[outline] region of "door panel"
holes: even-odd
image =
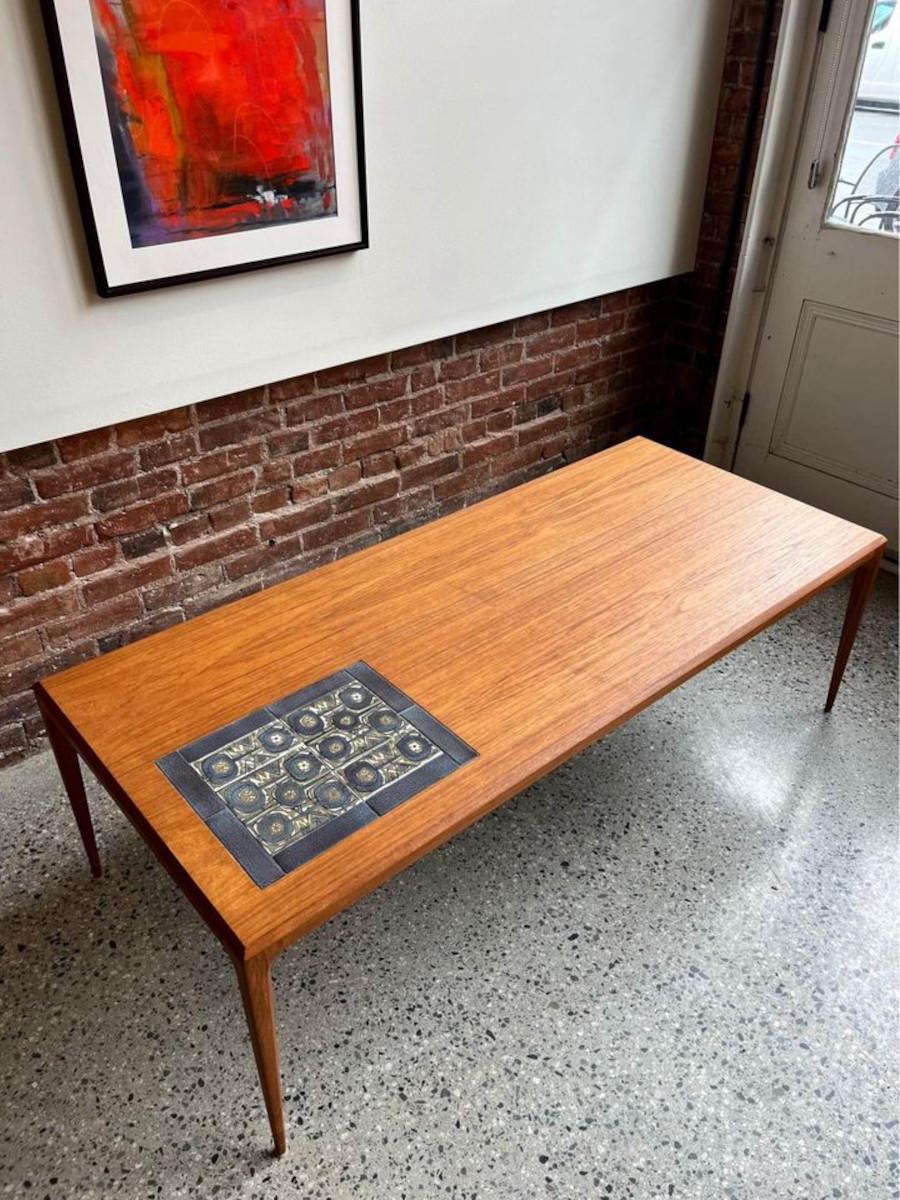
[[[738,445],[735,468],[741,474],[884,533],[895,553],[897,545],[898,332],[898,253],[900,169],[900,112],[867,112],[860,104],[864,60],[871,51],[874,4],[865,0],[835,0],[830,30],[823,40],[750,381],[748,412]]]
[[[804,301],[774,427],[770,453],[897,499],[898,381],[897,322],[809,300]],[[870,430],[884,430],[887,436],[873,443]]]

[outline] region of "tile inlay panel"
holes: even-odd
[[[476,756],[476,752],[380,674],[361,662],[258,710],[158,760],[159,768],[259,886],[267,886],[356,830],[405,801]]]

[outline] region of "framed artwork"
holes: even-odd
[[[358,0],[42,0],[65,128],[97,287],[102,296],[117,295],[363,248],[368,244],[360,71]]]

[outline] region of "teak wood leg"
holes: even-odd
[[[824,711],[828,713],[832,710],[856,636],[865,607],[879,570],[882,554],[879,549],[878,553],[858,567],[854,575]]]
[[[274,1141],[276,1156],[284,1154],[286,1147],[283,1106],[271,971],[271,959],[264,954],[248,960],[234,960],[259,1075]]]
[[[97,878],[101,876],[102,871],[77,752],[68,739],[44,713],[46,729],[50,743],[83,843],[93,877]]]

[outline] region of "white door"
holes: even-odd
[[[872,54],[880,54],[900,36],[900,7],[895,0],[836,0],[822,44],[751,377],[746,411],[734,465],[737,473],[883,533],[897,553],[898,340],[898,188],[900,184],[900,80],[893,91],[879,64],[874,88]]]

